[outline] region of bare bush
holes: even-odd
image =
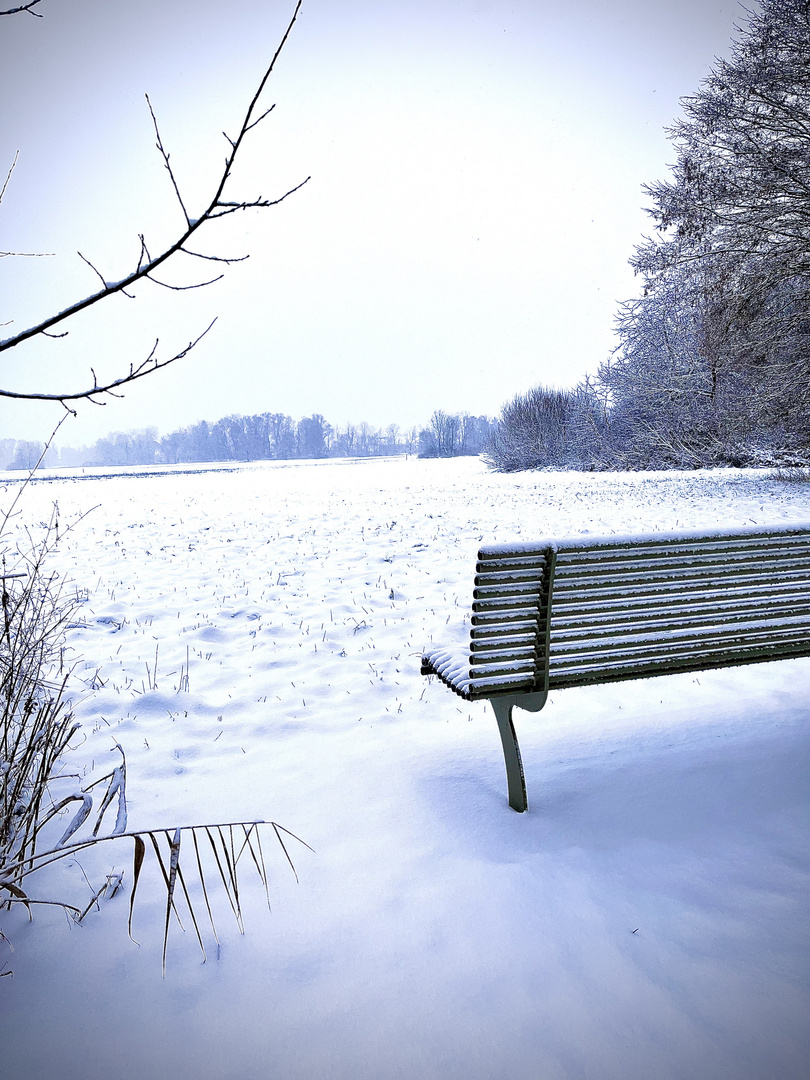
[[[606,423],[604,411],[594,387],[587,382],[572,390],[555,390],[539,386],[505,405],[485,457],[496,470],[505,472],[534,468],[595,468],[604,466],[605,436]]]

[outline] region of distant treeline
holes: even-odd
[[[436,411],[427,427],[402,431],[395,423],[379,429],[367,423],[332,426],[319,413],[296,421],[281,413],[266,413],[250,416],[232,415],[210,423],[206,421],[160,436],[154,427],[133,431],[111,433],[88,448],[50,448],[41,462],[46,467],[144,465],[223,461],[284,460],[301,458],[368,457],[418,453],[424,457],[478,454],[487,448],[495,422],[487,418]],[[41,442],[0,439],[0,468],[32,469],[45,449]]]

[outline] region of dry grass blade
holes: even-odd
[[[162,959],[162,970],[165,978],[166,956],[170,921],[172,909],[182,929],[182,923],[173,901],[173,896],[176,877],[177,858],[179,857],[179,830],[175,830],[175,841],[171,840],[168,832],[163,831],[169,844],[169,872],[167,873],[155,835],[151,832],[149,833],[163,876],[167,891],[167,900]]]
[[[243,826],[245,834],[245,844],[249,850],[259,877],[264,887],[268,905],[270,909],[269,887],[265,864],[260,841],[258,826],[252,826],[249,828]],[[258,850],[258,858],[251,842],[251,837],[255,831]]]
[[[221,826],[205,827],[211,845],[223,885],[241,933],[243,930],[240,911],[231,890],[232,886],[232,875],[229,868],[229,874],[226,878],[214,838],[211,834],[211,828],[215,828],[218,830],[220,841],[223,847],[223,853],[226,863],[228,863],[228,858],[221,832]]]
[[[130,900],[128,924],[128,934],[131,940],[135,941],[132,935],[132,923],[135,897],[141,870],[145,855],[145,843],[143,839],[140,835],[134,835],[134,842],[133,867],[133,882]]]
[[[10,882],[4,882],[2,886],[5,889],[19,902],[23,904],[27,910],[30,918],[32,917],[31,909],[32,905],[48,906],[54,906],[59,907],[74,914],[75,917],[80,915],[80,910],[76,907],[61,901],[44,900],[40,898],[31,898],[18,886]],[[0,934],[0,935],[5,941],[5,935]]]
[[[184,932],[182,921],[172,901],[171,895],[174,889],[170,884],[170,875],[167,871],[159,847],[155,833],[150,831],[146,834],[151,839],[169,898],[169,908],[173,910],[180,926]],[[168,830],[161,830],[166,838],[170,848],[170,859],[172,842]]]
[[[272,826],[280,845],[295,876],[297,883],[299,879],[298,878],[297,872],[287,849],[281,837],[279,830],[283,831],[298,841],[314,853],[314,849],[308,844],[291,831],[272,821]]]
[[[31,914],[30,906],[31,902],[23,890],[11,882],[5,882],[3,886],[8,891],[17,899],[23,903],[28,911],[30,918]]]
[[[187,889],[183,873],[178,861],[176,868],[177,879],[181,885],[192,922],[202,953],[204,962],[208,960],[192,902]],[[180,830],[178,829],[176,834],[178,846],[178,858],[179,856],[179,844]],[[165,973],[165,948],[164,950],[164,975]]]
[[[126,798],[126,760],[123,750],[117,742],[114,747],[121,753],[122,759],[121,765],[117,766],[110,776],[110,783],[102,803],[93,832],[93,836],[97,836],[105,813],[116,794],[118,795],[118,809],[115,826],[112,835],[122,835],[126,830],[127,821]]]
[[[197,836],[197,828],[192,828],[192,835],[200,880],[204,899],[206,906],[213,936],[218,947],[220,944],[210,904],[204,872],[202,866],[201,858]]]
[[[237,858],[234,847],[234,841],[233,826],[227,826],[230,852],[223,839],[222,843],[226,862],[228,863],[237,915],[240,933],[244,934],[244,928],[238,886],[237,863]],[[222,827],[219,827],[220,836],[222,836]]]
[[[244,838],[239,849],[234,858],[234,865],[237,865],[239,861],[242,857],[246,849],[250,851],[253,857],[261,879],[261,871],[253,853],[250,841],[250,834],[255,827],[252,825],[249,827],[243,824],[241,827],[244,834]],[[231,830],[231,840],[233,845],[233,830]]]
[[[268,879],[261,842],[261,835],[258,829],[256,831],[256,838],[260,861],[263,873],[263,878],[268,909],[272,910],[270,901]]]
[[[75,921],[79,922],[81,913],[79,908],[62,900],[49,900],[27,897],[23,902],[28,909],[30,915],[30,906],[34,905],[41,906],[57,907],[71,914]]]
[[[63,808],[73,802],[77,801],[82,803],[69,825],[56,845],[57,848],[62,847],[66,842],[81,826],[89,815],[92,809],[92,799],[87,793],[79,793],[66,797],[54,807],[54,813],[58,813]]]
[[[234,829],[242,829],[246,834],[246,827],[243,825],[232,826],[231,824],[228,828],[233,863],[234,883],[234,890],[237,904],[240,914],[240,922],[241,920],[241,907],[238,890],[239,883],[237,873],[238,863],[248,845],[246,841],[247,837],[240,847],[237,853],[235,849],[235,834]],[[242,933],[244,933],[244,927],[242,924]]]

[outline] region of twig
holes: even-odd
[[[157,141],[156,145],[164,160],[165,167],[169,174],[170,179],[188,227],[191,227],[191,220],[184,204],[177,182],[170,164],[170,155],[165,149],[163,145],[156,117],[149,98],[148,94],[144,94],[154,127]]]
[[[98,270],[81,252],[77,251],[78,256],[91,268],[101,281],[102,285],[106,290],[107,287],[107,283],[102,274]]]
[[[13,161],[9,169],[6,179],[0,192],[0,203],[2,200],[18,160],[20,152],[18,148],[15,153]]]

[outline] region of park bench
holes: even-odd
[[[465,700],[489,699],[495,713],[504,750],[510,807],[520,812],[527,809],[524,773],[512,718],[513,707],[538,712],[552,690],[799,657],[810,655],[810,524],[767,529],[754,527],[729,531],[662,533],[634,536],[581,537],[481,547],[477,561],[469,646],[459,649],[431,646],[422,656],[422,674],[435,675]]]

